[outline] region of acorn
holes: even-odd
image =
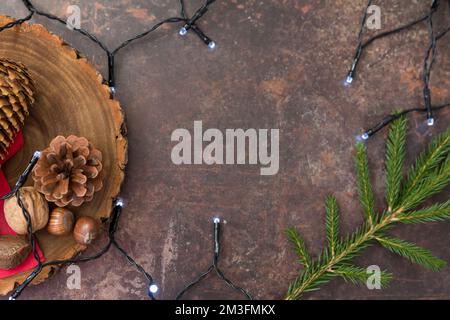
[[[57,236],[62,236],[70,234],[73,229],[75,222],[75,218],[74,214],[70,211],[66,209],[62,208],[56,208],[51,212],[49,222],[47,227],[47,231],[51,234]]]
[[[88,245],[98,236],[99,230],[99,223],[94,219],[90,217],[86,216],[87,217],[82,217],[78,219],[75,225],[74,231],[73,235],[76,242],[82,245]]]

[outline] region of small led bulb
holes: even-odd
[[[369,139],[369,136],[367,132],[364,133],[360,135],[356,136],[356,140],[359,142],[361,142]]]
[[[35,151],[33,155],[33,157],[38,158],[42,157],[41,156],[41,152],[39,151]]]
[[[182,27],[179,31],[179,35],[183,36],[187,34],[188,31],[187,30],[185,27]]]
[[[214,41],[210,41],[208,44],[209,49],[214,50],[216,47],[216,43]]]
[[[159,289],[157,285],[154,284],[150,285],[149,290],[149,291],[151,294],[155,294],[157,293]]]
[[[15,297],[10,296],[8,300],[12,301],[17,299],[13,298]]]
[[[217,224],[221,222],[220,218],[216,217],[213,219],[213,221],[216,225]]]
[[[113,95],[117,94],[116,93],[116,89],[113,85],[111,88],[110,86],[110,93]]]
[[[122,207],[124,207],[124,203],[123,199],[119,198],[118,198],[115,203],[116,206],[124,208]]]
[[[427,125],[429,126],[433,126],[434,124],[434,118],[430,118],[428,119],[427,120]]]

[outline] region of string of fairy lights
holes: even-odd
[[[244,289],[236,285],[230,280],[224,274],[219,267],[220,247],[220,226],[221,220],[217,217],[213,218],[214,232],[214,250],[213,261],[206,271],[200,274],[194,281],[190,283],[176,296],[176,300],[180,300],[186,292],[198,284],[210,274],[215,271],[218,277],[223,281],[230,287],[235,290],[239,292],[249,300],[253,300],[252,296]]]
[[[404,110],[387,116],[373,127],[365,131],[362,135],[358,136],[358,140],[366,140],[397,118],[408,113],[417,112],[425,113],[427,117],[427,122],[430,126],[434,124],[434,112],[450,106],[450,102],[436,106],[431,105],[430,79],[431,71],[436,58],[438,41],[442,39],[450,30],[450,26],[438,33],[434,32],[433,16],[440,6],[440,0],[434,0],[427,14],[395,29],[380,33],[364,41],[364,29],[368,15],[368,9],[372,4],[374,0],[369,0],[362,18],[355,55],[349,72],[345,81],[346,85],[352,85],[364,50],[377,40],[390,35],[404,31],[426,20],[429,32],[429,43],[424,61],[423,74],[424,90],[423,88],[424,106]],[[37,151],[33,156],[24,172],[20,176],[12,191],[0,198],[1,201],[15,196],[19,205],[28,224],[28,236],[37,265],[23,283],[16,287],[10,297],[11,301],[17,299],[28,286],[42,271],[45,267],[56,266],[92,261],[98,259],[108,252],[110,248],[115,247],[137,271],[144,276],[148,284],[148,295],[150,299],[154,299],[159,290],[157,284],[149,273],[139,264],[120,246],[115,237],[124,203],[120,198],[114,200],[111,216],[109,220],[108,243],[98,252],[91,256],[64,260],[48,261],[42,262],[37,251],[37,243],[32,231],[31,218],[21,199],[19,190],[24,184],[33,168],[36,164],[41,154]],[[85,36],[95,43],[106,53],[108,61],[108,84],[110,88],[111,98],[116,94],[115,69],[115,57],[119,51],[137,40],[145,37],[165,24],[184,23],[179,30],[179,36],[185,36],[191,31],[201,39],[209,49],[214,50],[217,45],[213,40],[206,35],[198,25],[199,21],[206,13],[215,0],[206,0],[200,8],[196,10],[190,18],[187,13],[184,0],[179,0],[180,6],[180,16],[167,18],[155,24],[146,31],[135,36],[125,41],[112,51],[95,36],[82,28],[74,28],[75,31]],[[189,284],[177,295],[176,299],[181,299],[185,293],[194,287],[214,271],[229,287],[241,293],[248,299],[252,299],[251,295],[244,289],[236,285],[224,275],[218,265],[220,254],[220,218],[214,216],[213,223],[213,231],[214,251],[212,265]],[[0,27],[0,32],[14,27],[32,19],[36,14],[61,23],[67,25],[66,21],[52,14],[37,9],[30,0],[22,0],[29,12],[27,16]]]
[[[369,0],[363,13],[360,26],[360,30],[358,34],[358,42],[356,48],[354,57],[349,71],[345,80],[345,85],[350,86],[354,81],[355,75],[365,49],[366,49],[377,40],[385,37],[405,31],[421,23],[426,22],[428,28],[429,40],[429,44],[426,49],[425,54],[422,73],[423,83],[423,95],[424,105],[421,107],[416,107],[400,111],[387,115],[378,123],[374,126],[366,130],[360,135],[356,136],[358,141],[362,141],[367,140],[376,133],[388,125],[400,116],[416,112],[426,114],[427,126],[433,126],[435,122],[434,113],[447,107],[450,107],[450,101],[439,105],[432,105],[432,100],[430,86],[430,79],[432,68],[436,59],[438,42],[450,31],[450,26],[436,33],[434,29],[433,16],[439,9],[444,7],[439,0],[433,0],[427,13],[417,19],[402,25],[394,29],[383,32],[373,36],[364,41],[364,31],[368,16],[369,8],[373,3],[373,0]],[[450,8],[450,0],[448,3]]]

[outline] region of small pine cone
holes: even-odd
[[[34,92],[35,90],[33,82],[29,73],[25,66],[21,64],[5,58],[0,58],[0,159],[4,159],[7,151],[17,132],[21,130],[28,115],[31,107],[34,102]]]
[[[92,200],[94,193],[102,189],[103,185],[102,180],[102,153],[93,147],[86,138],[72,135],[66,138],[62,136],[58,136],[52,140],[49,147],[42,152],[41,156],[34,169],[32,175],[35,189],[45,195],[47,201],[54,202],[57,206],[62,207],[69,205],[78,207],[84,203]]]

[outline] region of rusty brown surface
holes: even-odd
[[[349,232],[363,220],[356,196],[353,156],[355,135],[394,109],[415,106],[421,103],[421,69],[428,33],[424,25],[401,35],[380,41],[365,54],[356,80],[352,88],[344,88],[342,84],[352,58],[361,11],[366,1],[361,0],[315,1],[277,0],[257,1],[219,0],[201,23],[205,31],[219,43],[216,52],[209,52],[195,36],[179,37],[175,26],[166,28],[124,50],[117,58],[118,95],[127,116],[130,155],[123,195],[127,205],[117,237],[126,249],[151,272],[162,289],[159,298],[170,299],[211,262],[211,217],[218,214],[225,220],[221,266],[228,276],[247,289],[258,299],[281,299],[297,270],[296,258],[284,235],[285,227],[296,226],[302,232],[310,249],[316,254],[324,244],[324,216],[323,199],[329,193],[335,193],[342,208],[344,232]],[[276,176],[262,177],[255,166],[176,166],[171,163],[171,132],[178,127],[192,129],[194,120],[202,120],[206,128],[280,128],[280,171]],[[450,299],[448,267],[439,273],[427,271],[374,246],[357,259],[359,266],[376,264],[394,273],[394,280],[388,290],[373,291],[335,280],[320,291],[306,296],[310,299]],[[35,0],[40,8],[64,17],[67,4],[78,4],[82,10],[82,26],[93,32],[111,48],[157,21],[179,11],[176,0],[149,1],[137,0],[87,1]],[[64,270],[45,283],[27,290],[22,297],[29,299],[145,299],[146,282],[114,250],[100,260],[81,265],[82,290],[66,289],[67,275]],[[401,226],[392,232],[431,249],[437,255],[449,261],[450,222],[418,226]],[[450,61],[448,57],[450,42],[448,37],[439,44],[439,53],[432,79],[433,99],[437,103],[450,99]],[[387,29],[422,15],[427,9],[426,2],[397,0],[393,4],[382,6],[383,28]],[[34,22],[42,23],[86,55],[106,75],[106,57],[96,46],[62,26],[37,17]],[[408,151],[409,159],[423,148],[425,142],[449,124],[450,112],[440,112],[435,128],[425,127],[421,116],[412,118]],[[384,132],[368,143],[378,207],[382,207]],[[214,277],[196,288],[187,298],[240,298]],[[27,14],[20,1],[10,1],[0,4],[0,13],[20,17]],[[446,26],[450,20],[442,14],[436,20],[436,25]],[[448,190],[440,198],[448,198]],[[95,246],[101,247],[102,238]]]

